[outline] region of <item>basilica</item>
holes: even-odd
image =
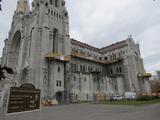
[[[69,101],[69,102],[88,101],[107,100],[110,96],[119,95],[124,95],[124,93],[128,91],[135,92],[138,94],[149,94],[151,91],[148,79],[150,75],[146,73],[144,67],[140,52],[139,44],[135,43],[131,35],[123,40],[102,48],[98,48],[71,38],[69,32],[69,15],[66,6],[66,0],[32,0],[31,10],[28,0],[18,0],[17,4],[17,8],[14,13],[11,26],[8,37],[5,41],[1,62],[2,65],[10,67],[14,70],[14,75],[7,75],[7,80],[0,82],[0,90],[2,91],[8,87],[15,86],[19,86],[25,83],[31,83],[37,88],[41,89],[41,97],[43,100],[48,99],[56,99],[60,102]]]

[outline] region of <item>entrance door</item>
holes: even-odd
[[[56,100],[59,102],[57,103],[62,103],[63,95],[63,93],[59,91],[56,93]]]

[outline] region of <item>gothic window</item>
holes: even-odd
[[[112,67],[110,73],[113,74],[113,70]]]
[[[74,76],[74,81],[76,81],[76,76]]]
[[[59,85],[59,81],[57,79],[56,84],[57,88]]]
[[[39,7],[39,3],[37,3],[37,7]]]
[[[48,7],[48,3],[46,1],[45,6]]]
[[[20,48],[21,38],[21,33],[19,29],[14,35],[10,46],[10,50],[9,53],[10,51],[9,58],[12,58],[12,61],[9,61],[8,66],[12,68],[16,67],[14,66],[18,64],[18,60]],[[23,59],[25,59],[26,55],[26,49],[27,50],[26,48],[24,52],[25,54],[22,56],[24,56]],[[26,45],[25,49],[26,47],[27,47]]]
[[[117,69],[117,73],[119,73],[119,68],[117,66],[116,71]]]
[[[53,15],[53,10],[51,10],[51,15]]]
[[[57,51],[58,43],[57,45],[58,41],[58,33],[59,33],[57,29],[54,29],[53,34],[53,52],[57,52]]]
[[[66,18],[67,16],[68,18],[68,13],[67,12],[64,14]]]
[[[82,64],[81,66],[80,64],[80,70],[82,73],[83,68]]]
[[[71,70],[73,70],[73,64],[71,62]]]
[[[62,81],[59,81],[59,85],[61,88],[62,84]]]
[[[52,5],[53,4],[53,0],[50,0],[50,4]]]
[[[74,65],[74,71],[76,71],[77,70],[76,65],[75,63]]]
[[[50,9],[48,9],[48,13],[50,13]]]
[[[83,64],[83,72],[85,72],[85,66]]]
[[[112,55],[110,55],[110,60],[112,60]]]
[[[59,7],[59,0],[55,0],[55,7]]]
[[[93,67],[92,66],[90,70],[91,70],[92,73],[93,71]]]
[[[62,1],[61,4],[63,6],[65,6],[65,1]]]
[[[122,67],[119,67],[119,72],[122,73]]]
[[[56,13],[56,17],[58,18],[58,13]]]
[[[85,83],[87,80],[85,76],[84,79]]]
[[[91,72],[91,70],[89,66],[88,68],[88,72]]]
[[[104,57],[105,60],[109,60],[108,59],[107,55],[106,57]]]
[[[115,59],[118,57],[116,56],[118,55],[114,54]]]
[[[59,13],[59,19],[61,19],[61,15]]]
[[[61,80],[57,80],[56,82],[56,86],[59,87],[63,86],[62,85],[62,81]]]
[[[58,67],[58,74],[60,71],[60,67]]]

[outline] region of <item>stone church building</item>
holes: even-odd
[[[42,93],[42,99],[56,99],[59,101],[68,101],[72,102],[81,101],[87,101],[104,100],[114,95],[124,95],[125,92],[129,91],[133,91],[139,94],[151,93],[147,75],[144,70],[143,61],[140,54],[139,44],[134,42],[132,36],[130,36],[124,40],[102,48],[97,48],[74,39],[71,39],[69,33],[69,15],[65,4],[65,0],[33,0],[32,4],[32,8],[30,11],[28,0],[19,0],[17,4],[17,8],[14,13],[10,31],[8,37],[5,41],[1,63],[6,66],[11,67],[14,71],[14,75],[8,75],[1,88],[1,90],[6,88],[6,86],[19,86],[25,83],[30,83],[41,89]]]

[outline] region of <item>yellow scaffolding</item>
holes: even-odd
[[[70,62],[69,61],[71,60],[71,56],[69,55],[66,56],[62,55],[59,54],[55,52],[56,53],[50,52],[46,54],[45,57],[46,58],[50,60],[55,59],[62,61]]]

